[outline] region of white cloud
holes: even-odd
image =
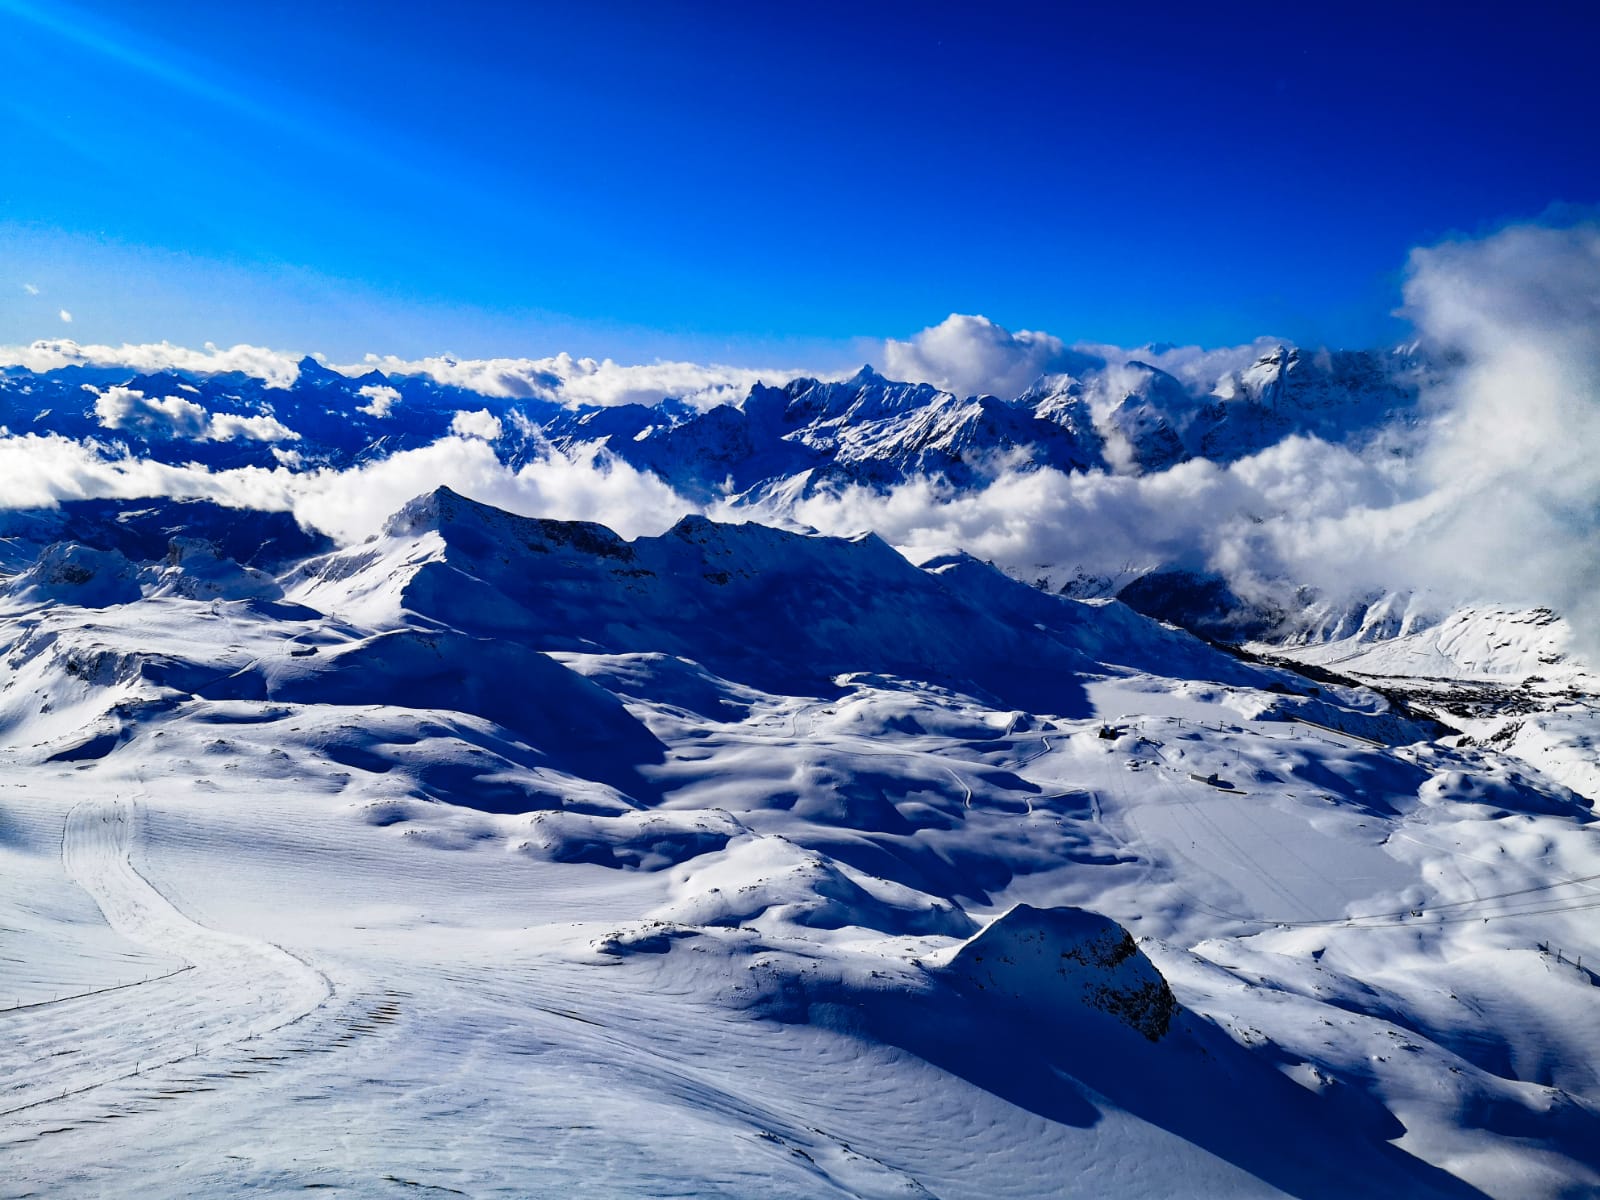
[[[722,404],[737,404],[759,381],[784,381],[806,373],[798,370],[772,372],[746,368],[667,361],[638,365],[620,365],[609,359],[575,358],[564,354],[552,359],[552,367],[562,380],[561,395],[565,403],[613,406],[631,403],[653,405],[665,397],[677,397],[702,409]]]
[[[504,431],[501,421],[486,409],[474,411],[457,411],[452,418],[451,427],[452,434],[462,437],[472,437],[493,441],[499,439]]]
[[[393,406],[401,400],[401,393],[392,387],[381,385],[367,385],[358,389],[358,394],[370,402],[356,410],[379,419],[387,417]]]
[[[1292,438],[1268,451],[1225,468],[1199,459],[1144,477],[1048,470],[1002,473],[984,488],[959,491],[940,480],[916,479],[882,493],[861,486],[801,499],[788,511],[717,509],[721,517],[789,518],[834,535],[872,529],[916,561],[963,549],[1030,580],[1049,568],[1060,581],[1076,573],[1117,577],[1172,563],[1225,571],[1242,585],[1260,591],[1265,580],[1285,572],[1292,580],[1339,588],[1382,581],[1369,571],[1353,575],[1346,555],[1325,569],[1316,559],[1324,548],[1303,540],[1308,531],[1347,520],[1371,530],[1371,513],[1386,511],[1402,499],[1395,480],[1383,469],[1344,449],[1307,438]]]
[[[370,354],[360,363],[327,366],[354,379],[377,369],[386,375],[419,376],[498,399],[542,399],[571,406],[588,405],[654,404],[670,396],[702,409],[740,401],[757,382],[782,382],[815,372],[796,368],[764,369],[670,361],[631,365],[562,353],[542,358],[461,359],[448,355],[411,359]],[[0,365],[46,371],[72,365],[123,366],[145,373],[173,369],[209,374],[240,371],[276,387],[291,387],[298,377],[302,355],[243,343],[223,350],[209,343],[199,351],[164,342],[115,346],[83,345],[69,339],[47,339],[22,347],[0,347]],[[361,394],[375,400],[364,388]]]
[[[552,451],[515,470],[500,462],[487,441],[452,437],[353,470],[312,472],[295,478],[293,508],[298,518],[345,542],[357,541],[382,527],[383,520],[411,498],[443,483],[471,498],[525,515],[601,522],[627,537],[659,533],[696,507],[654,476],[640,472],[593,449],[570,457]]]
[[[67,323],[71,323],[73,319],[72,313],[65,309],[61,309],[59,312],[59,317],[62,322]]]
[[[209,423],[203,435],[204,440],[223,441],[247,439],[263,442],[295,441],[300,439],[300,434],[284,425],[273,416],[265,414],[246,417],[233,414],[217,413],[211,415]]]
[[[1600,220],[1563,227],[1513,226],[1482,240],[1450,242],[1413,252],[1409,263],[1404,310],[1425,340],[1460,357],[1462,367],[1426,390],[1424,400],[1437,415],[1420,461],[1421,481],[1436,499],[1436,512],[1416,548],[1418,567],[1445,587],[1489,589],[1510,602],[1546,603],[1566,613],[1591,650],[1600,649],[1600,558],[1594,551],[1600,502],[1600,278]]]
[[[1013,333],[980,315],[952,314],[941,323],[923,330],[906,341],[886,340],[882,350],[884,374],[893,379],[929,383],[961,396],[989,393],[1006,398],[1018,396],[1041,375],[1083,369],[1085,357],[1051,334],[1024,330]]]
[[[166,342],[116,346],[83,345],[69,339],[45,339],[23,347],[0,347],[0,366],[20,366],[33,371],[48,371],[70,366],[119,366],[146,373],[175,369],[204,373],[240,372],[260,379],[272,386],[288,387],[297,379],[299,356],[245,344],[221,350],[208,342],[203,350],[192,350]]]
[[[180,397],[147,397],[140,391],[121,386],[112,386],[97,394],[95,413],[101,426],[111,430],[133,432],[145,437],[168,439],[179,438],[196,439],[205,435],[211,416],[202,405]]]
[[[508,399],[542,399],[571,406],[588,405],[611,406],[633,403],[652,405],[670,396],[702,409],[740,401],[757,382],[785,381],[808,373],[799,369],[771,370],[672,361],[630,365],[562,353],[539,359],[516,358],[460,359],[447,355],[410,360],[389,356],[368,355],[362,364],[335,368],[353,376],[377,369],[386,375],[423,376],[487,396]]]
[[[40,289],[34,284],[25,282],[21,286],[24,292],[31,296],[36,296],[40,294]]]
[[[174,466],[147,459],[115,455],[91,442],[80,442],[57,435],[0,436],[0,508],[48,508],[64,500],[95,498],[141,498],[162,496],[212,499],[232,506],[284,511],[292,507],[292,476],[286,471],[248,468],[216,473],[197,466]]]
[[[181,397],[150,397],[138,390],[119,385],[108,387],[103,391],[84,384],[85,389],[96,394],[95,413],[101,426],[110,430],[136,433],[147,438],[223,441],[245,439],[267,442],[299,440],[300,435],[267,414],[246,417],[227,413],[214,414],[198,403]]]
[[[58,436],[0,436],[0,508],[39,508],[78,498],[206,498],[229,506],[293,512],[300,521],[345,542],[359,541],[379,530],[385,518],[414,496],[445,484],[468,496],[524,515],[603,522],[628,537],[661,532],[695,507],[659,480],[593,449],[569,458],[552,451],[514,470],[499,461],[492,447],[482,439],[449,437],[357,468],[300,470],[292,451],[278,455],[281,466],[213,471],[194,464],[178,466],[114,454],[103,447]]]

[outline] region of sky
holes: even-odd
[[[1406,336],[1395,310],[1410,250],[1600,200],[1591,68],[1600,15],[1579,5],[1088,5],[459,3],[81,3],[0,0],[0,345],[64,336],[88,342],[255,343],[352,359],[364,354],[577,355],[845,365],[870,341],[908,336],[959,312],[1080,342],[1232,345],[1270,334],[1308,344],[1375,345]]]

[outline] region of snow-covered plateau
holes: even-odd
[[[1593,680],[1569,653],[1559,620],[1509,610],[1348,621],[1230,650],[1106,599],[1073,600],[956,553],[915,565],[873,534],[844,539],[689,515],[660,534],[625,539],[601,524],[520,517],[440,487],[404,504],[371,539],[338,545],[279,514],[189,500],[84,501],[6,515],[0,610],[0,1195],[32,1196],[338,1195],[856,1197],[1560,1197],[1600,1192],[1599,850],[1593,820]],[[825,453],[848,463],[864,443],[854,416]]]

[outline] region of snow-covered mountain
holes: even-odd
[[[13,434],[54,434],[121,445],[156,461],[226,467],[280,465],[345,467],[420,446],[451,433],[459,413],[487,413],[499,454],[513,464],[545,442],[562,449],[600,446],[626,462],[657,474],[687,497],[737,496],[812,471],[812,487],[847,481],[879,487],[921,475],[938,475],[961,487],[981,479],[995,461],[1078,471],[1096,469],[1154,471],[1197,456],[1227,463],[1298,432],[1340,442],[1369,436],[1414,405],[1425,362],[1414,352],[1310,352],[1282,346],[1249,367],[1194,385],[1140,361],[1112,364],[1085,356],[1083,374],[1045,376],[1018,397],[959,397],[927,385],[890,381],[867,366],[841,382],[806,378],[752,388],[741,401],[700,411],[669,395],[654,405],[565,405],[536,395],[481,394],[422,375],[345,374],[305,357],[288,387],[238,372],[207,374],[183,368],[147,373],[103,366],[68,366],[40,372],[0,367],[0,425]]]
[[[40,371],[0,367],[0,435],[19,446],[29,437],[65,439],[114,476],[109,494],[233,495],[240,504],[259,504],[263,487],[276,488],[282,505],[322,476],[376,468],[458,437],[482,451],[465,478],[481,478],[485,456],[511,475],[539,463],[570,460],[602,474],[619,463],[663,484],[679,511],[746,512],[779,524],[810,501],[833,501],[855,489],[886,498],[901,486],[929,486],[946,496],[978,495],[994,482],[1046,471],[1067,477],[1155,476],[1195,460],[1224,467],[1299,434],[1332,445],[1403,455],[1418,415],[1419,387],[1438,370],[1416,347],[1385,352],[1313,351],[1281,346],[1217,373],[1175,375],[1134,357],[1072,356],[1075,374],[1044,375],[1017,397],[958,396],[929,385],[890,381],[867,366],[844,380],[795,379],[781,385],[755,384],[739,401],[698,407],[670,394],[651,404],[563,404],[527,380],[482,394],[428,375],[331,369],[312,357],[268,378],[174,368],[147,374],[103,365],[75,365]],[[1005,563],[1020,577],[1078,596],[1119,594],[1146,613],[1226,641],[1262,636],[1295,615],[1276,604],[1241,600],[1193,547],[1136,550],[1124,564],[1062,560]],[[61,499],[96,494],[40,482],[22,491]],[[177,474],[125,478],[130,463],[172,467]]]
[[[1353,675],[1451,659],[1464,683],[1562,653],[1557,630],[1510,614],[1320,631],[1256,650],[1305,658],[1303,667],[1213,645],[1113,600],[1081,601],[1025,585],[967,554],[914,565],[876,536],[827,537],[690,515],[659,535],[624,539],[602,524],[521,517],[439,487],[403,505],[371,540],[336,547],[280,514],[167,501],[92,502],[7,514],[0,600],[0,925],[5,938],[0,1152],[18,1194],[407,1193],[1014,1197],[1046,1195],[1571,1196],[1600,1188],[1600,1038],[1588,934],[1597,864],[1591,801],[1501,737],[1460,736]],[[1100,428],[1058,380],[1026,402],[972,401],[866,377],[759,390],[738,410],[556,414],[542,439],[586,426],[637,447],[692,446],[710,481],[765,453],[799,471],[854,472],[1050,424],[1080,450]]]

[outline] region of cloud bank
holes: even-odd
[[[541,358],[460,359],[447,355],[413,359],[368,354],[362,363],[334,368],[352,376],[376,369],[387,376],[421,376],[499,399],[541,399],[574,407],[582,405],[615,406],[627,404],[653,405],[670,396],[702,409],[740,401],[757,382],[786,381],[807,372],[663,361],[632,366],[563,353]]]
[[[385,519],[410,499],[441,484],[488,503],[527,515],[603,522],[628,537],[662,532],[695,506],[652,475],[643,474],[593,448],[573,456],[549,453],[515,469],[501,462],[488,441],[473,437],[450,437],[370,463],[343,470],[248,467],[213,471],[201,465],[170,465],[122,454],[107,447],[58,435],[0,436],[0,504],[9,508],[51,508],[63,501],[98,498],[137,499],[156,497],[207,499],[232,507],[291,512],[304,524],[346,543],[359,541],[379,531]]]
[[[199,351],[164,342],[113,346],[78,343],[69,339],[46,339],[21,347],[0,347],[0,367],[18,366],[37,373],[73,366],[123,367],[145,374],[175,369],[207,374],[238,372],[261,379],[272,386],[287,387],[299,376],[299,356],[243,343],[224,350],[209,343]]]
[[[500,400],[545,400],[569,406],[653,405],[670,396],[702,409],[740,401],[757,382],[783,382],[804,375],[832,378],[839,374],[794,368],[758,368],[670,361],[631,365],[562,353],[539,358],[462,359],[448,354],[412,359],[370,353],[359,363],[323,363],[327,368],[356,379],[376,370],[388,376],[426,378]],[[123,367],[143,374],[175,369],[202,374],[243,373],[278,388],[290,388],[299,377],[302,354],[243,344],[224,349],[209,343],[199,351],[164,342],[114,346],[82,344],[66,338],[40,340],[23,347],[0,347],[0,368],[13,366],[41,372],[73,366]],[[376,404],[382,391],[359,390]]]

